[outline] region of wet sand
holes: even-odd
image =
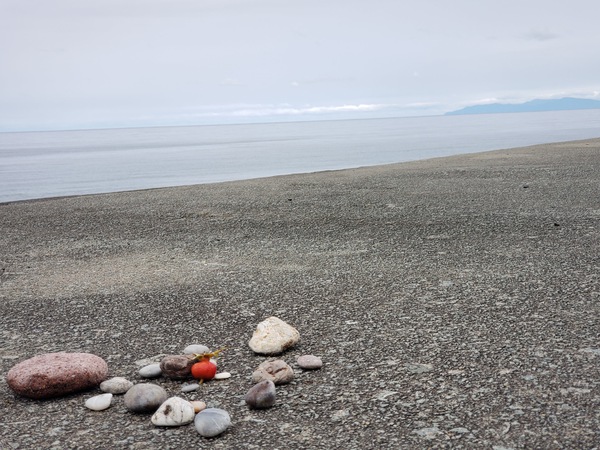
[[[0,448],[493,448],[594,448],[600,437],[600,139],[472,154],[383,166],[226,183],[0,204],[1,407]],[[14,396],[3,379],[15,363],[45,351],[87,351],[107,359],[111,374],[139,381],[137,360],[180,351],[190,343],[202,343],[214,348],[228,346],[219,366],[233,375],[229,380],[205,383],[196,394],[181,394],[181,382],[157,380],[170,394],[203,401],[229,411],[234,425],[222,436],[206,441],[190,426],[173,429],[154,428],[148,416],[128,414],[119,396],[105,412],[91,412],[82,405],[97,390],[48,401],[33,401]],[[266,411],[249,411],[242,401],[254,369],[266,358],[254,355],[246,344],[258,322],[273,314],[298,328],[302,342],[281,357],[293,366],[299,354],[321,355],[325,368],[314,372],[300,372],[292,384],[279,387],[276,407]]]

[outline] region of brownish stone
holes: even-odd
[[[71,393],[96,387],[108,377],[108,364],[101,358],[95,355],[87,353],[71,353],[59,352],[39,355],[19,363],[8,372],[6,379],[8,385],[16,394],[35,399],[42,399],[63,396]]]

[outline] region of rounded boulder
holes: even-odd
[[[35,399],[43,399],[63,396],[76,392],[96,387],[108,377],[108,365],[101,357],[88,353],[73,353],[59,352],[39,355],[19,363],[8,372],[6,379],[8,385],[16,394]]]

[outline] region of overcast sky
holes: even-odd
[[[438,114],[468,105],[486,102],[516,102],[539,98],[571,96],[600,99],[600,0],[227,0],[0,0],[0,131],[193,124],[421,115]]]

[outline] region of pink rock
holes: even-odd
[[[279,359],[277,360],[262,362],[252,374],[252,380],[254,384],[264,380],[271,380],[276,385],[286,384],[292,381],[295,375],[293,369],[284,361]]]
[[[101,358],[95,355],[87,353],[70,353],[60,352],[39,355],[24,361],[16,365],[8,372],[6,380],[10,388],[16,393],[23,396],[36,399],[52,398],[95,387],[107,378],[108,372],[107,363]]]

